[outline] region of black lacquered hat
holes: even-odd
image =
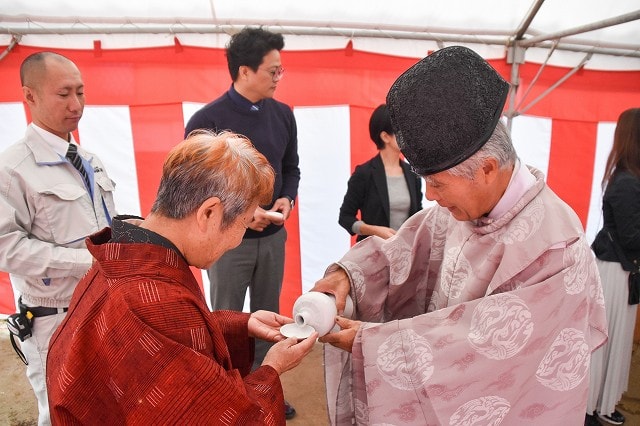
[[[415,172],[420,175],[429,175],[449,169],[469,158],[483,146],[491,135],[499,120],[508,94],[509,84],[481,57],[471,49],[461,46],[450,46],[434,52],[404,72],[393,84],[387,96],[387,104],[399,147]]]

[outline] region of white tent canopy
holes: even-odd
[[[511,59],[573,68],[584,62],[584,68],[610,70],[640,70],[640,8],[637,0],[481,0],[453,0],[442,2],[418,0],[399,0],[395,1],[363,0],[310,2],[293,0],[191,0],[180,2],[169,0],[119,0],[78,2],[69,0],[3,0],[0,16],[0,44],[18,43],[24,45],[57,48],[91,49],[98,40],[102,49],[161,46],[176,44],[221,48],[228,41],[228,36],[246,25],[262,25],[269,29],[286,35],[286,49],[295,50],[344,48],[350,41],[354,49],[393,55],[420,58],[428,52],[450,44],[467,44],[487,58],[499,58],[508,55]]]

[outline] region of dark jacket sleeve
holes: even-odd
[[[366,162],[357,166],[348,182],[348,187],[341,206],[338,221],[340,225],[348,231],[350,235],[354,235],[352,228],[353,224],[358,220],[357,214],[360,213],[360,219],[367,224],[372,225],[389,227],[389,198],[384,168],[379,154]],[[421,178],[412,172],[408,164],[402,163],[403,172],[411,200],[409,216],[422,209]],[[360,235],[358,241],[367,237]]]
[[[278,199],[288,195],[294,201],[297,196],[300,178],[301,175],[299,167],[298,142],[297,137],[297,125],[293,113],[287,105],[288,110],[289,130],[289,139],[282,161],[282,175],[283,179],[282,188],[279,194],[274,194]]]
[[[363,206],[365,202],[368,182],[370,174],[365,165],[358,165],[349,179],[346,193],[339,211],[339,224],[352,235],[356,235],[352,230],[353,225],[358,219],[357,214]]]
[[[640,258],[640,178],[624,173],[619,178],[615,186],[613,186],[607,198],[612,210],[613,220],[615,224],[618,240],[624,252],[629,254],[634,258]]]
[[[620,261],[611,239],[615,240],[628,260],[640,259],[640,179],[628,173],[622,172],[610,180],[603,197],[603,214],[604,224],[603,229],[599,231],[592,245],[592,249],[598,258],[602,260],[619,262]]]

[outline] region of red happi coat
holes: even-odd
[[[47,381],[52,424],[182,424],[186,425],[207,424],[226,425],[237,424],[284,425],[284,398],[278,374],[270,367],[262,367],[250,373],[253,356],[253,339],[248,336],[248,314],[229,311],[210,312],[198,285],[185,261],[176,251],[152,244],[131,244],[109,243],[111,229],[105,229],[91,238],[87,245],[97,262],[80,282],[73,296],[68,315],[51,340],[47,364]]]

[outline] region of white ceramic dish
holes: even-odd
[[[299,325],[295,323],[291,323],[283,325],[280,329],[280,332],[283,336],[288,337],[294,337],[300,340],[308,337],[315,331],[312,326],[304,325]]]

